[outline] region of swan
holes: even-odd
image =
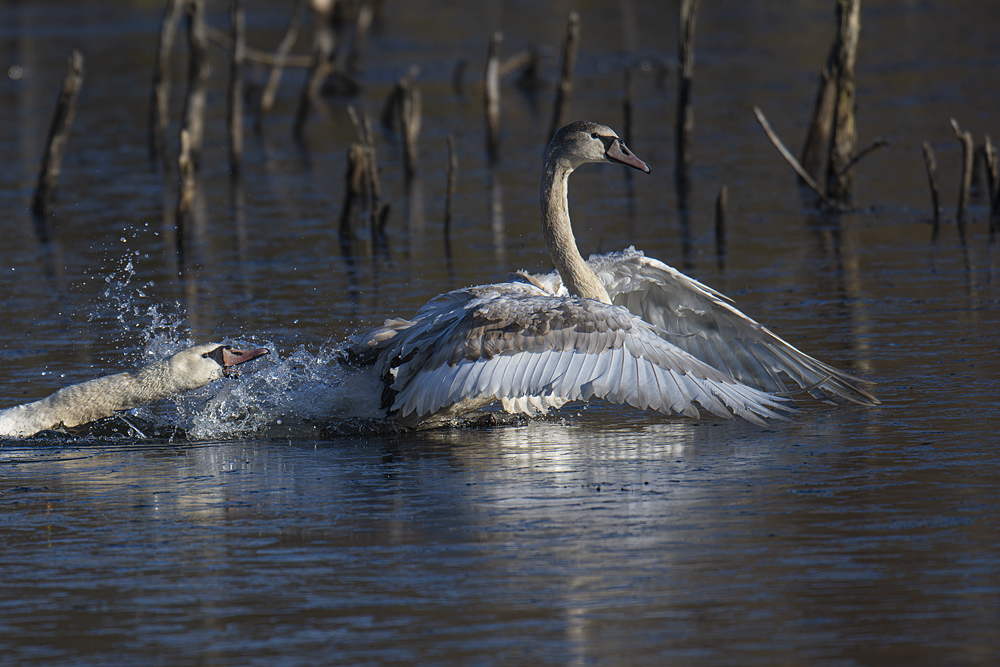
[[[347,349],[349,362],[374,368],[383,381],[382,407],[406,426],[430,426],[447,422],[499,400],[507,412],[530,414],[595,397],[619,404],[698,418],[698,406],[724,418],[740,417],[757,424],[798,412],[790,400],[784,375],[814,397],[874,405],[879,401],[855,384],[860,379],[806,355],[739,310],[727,296],[632,248],[584,260],[577,246],[570,221],[567,196],[569,175],[582,164],[615,162],[649,173],[649,167],[629,150],[611,127],[579,120],[556,132],[545,152],[540,189],[542,234],[556,270],[547,274],[517,273],[506,282],[455,290],[432,299],[410,319],[388,319],[382,326],[352,339]]]
[[[61,427],[74,427],[183,392],[199,388],[221,377],[235,375],[234,366],[269,353],[267,348],[240,350],[221,343],[209,343],[187,348],[167,358],[150,364],[132,372],[125,372],[99,378],[62,388],[45,399],[0,411],[0,437],[27,437],[41,431]]]

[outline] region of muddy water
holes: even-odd
[[[605,405],[569,408],[554,418],[493,428],[343,436],[314,416],[351,396],[338,395],[329,358],[346,336],[390,314],[407,315],[434,293],[547,266],[537,223],[537,166],[550,119],[555,57],[543,61],[549,86],[533,97],[506,83],[501,162],[487,168],[476,79],[491,31],[502,28],[508,55],[534,42],[557,50],[568,5],[543,10],[488,2],[470,13],[461,3],[388,3],[364,62],[365,93],[350,102],[375,117],[394,79],[419,62],[424,113],[419,184],[404,189],[398,140],[380,133],[378,144],[391,213],[389,253],[341,252],[335,233],[350,126],[342,99],[312,120],[301,148],[289,136],[301,74],[290,73],[263,137],[248,139],[243,183],[233,187],[227,175],[224,114],[225,60],[215,51],[206,159],[186,274],[178,280],[167,214],[175,202],[174,184],[147,163],[144,120],[161,3],[15,3],[0,8],[0,114],[5,242],[0,248],[0,408],[41,397],[61,386],[132,366],[194,340],[226,339],[270,345],[275,353],[239,379],[130,416],[132,423],[182,426],[192,437],[167,440],[98,434],[3,442],[0,452],[0,660],[14,664],[749,664],[993,664],[1000,654],[999,467],[997,463],[997,249],[987,241],[985,199],[974,196],[966,244],[948,222],[932,244],[921,142],[937,149],[948,220],[953,218],[960,150],[946,121],[953,116],[976,137],[998,133],[997,45],[1000,10],[975,4],[865,3],[859,70],[859,142],[885,136],[892,144],[861,163],[855,184],[858,210],[831,220],[803,208],[791,174],[755,124],[750,108],[756,103],[791,147],[799,145],[832,31],[832,7],[817,1],[778,11],[764,3],[703,4],[699,12],[692,203],[685,228],[672,184],[674,73],[659,87],[654,62],[674,57],[675,7],[634,1],[580,5],[583,40],[572,114],[621,127],[622,67],[635,52],[651,67],[637,73],[634,151],[654,168],[649,177],[594,165],[573,175],[570,207],[584,253],[635,245],[735,297],[739,306],[809,353],[877,381],[878,409],[805,404],[801,419],[767,429],[709,419],[694,422]],[[88,74],[60,184],[51,244],[41,245],[26,208],[66,55],[75,45],[88,57]],[[452,260],[442,257],[445,138],[454,134],[460,159]],[[287,15],[268,3],[248,2],[251,41],[265,49],[277,44]],[[729,187],[728,251],[721,266],[715,253],[712,203],[721,185]],[[462,54],[471,60],[464,97],[451,91],[452,67]],[[210,3],[212,24],[226,26],[225,3]]]

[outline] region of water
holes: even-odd
[[[0,78],[0,170],[6,241],[1,248],[0,408],[38,399],[67,384],[128,368],[196,341],[225,339],[273,348],[240,378],[129,416],[136,427],[180,425],[190,437],[141,439],[129,430],[4,443],[0,449],[0,662],[15,664],[663,664],[994,664],[1000,656],[1000,468],[997,463],[997,249],[988,241],[985,198],[974,196],[966,245],[949,222],[932,244],[921,142],[930,140],[938,155],[947,218],[953,218],[960,152],[947,119],[954,117],[979,140],[996,130],[999,9],[978,4],[865,3],[859,63],[859,143],[885,135],[892,145],[864,159],[856,178],[857,211],[829,220],[803,209],[790,171],[764,137],[749,110],[756,103],[793,150],[800,142],[833,29],[832,4],[816,1],[777,11],[763,3],[701,4],[698,23],[690,230],[682,229],[672,182],[674,73],[660,89],[655,68],[636,74],[636,125],[630,147],[654,169],[649,176],[596,165],[578,171],[571,182],[571,212],[584,253],[635,245],[734,297],[740,307],[803,350],[874,380],[882,406],[870,409],[805,403],[801,419],[766,429],[709,418],[694,422],[605,405],[572,406],[550,418],[490,427],[387,434],[320,419],[351,402],[331,361],[342,340],[390,315],[408,316],[434,293],[548,267],[537,223],[537,171],[550,113],[551,85],[533,99],[504,84],[502,162],[492,175],[485,160],[480,102],[474,84],[492,30],[504,29],[507,56],[535,41],[557,52],[568,7],[392,3],[369,43],[356,108],[376,117],[393,81],[417,61],[424,108],[419,188],[405,192],[397,139],[380,133],[377,142],[391,214],[388,254],[341,254],[335,231],[351,129],[342,100],[312,119],[302,149],[289,136],[301,74],[290,72],[262,139],[248,138],[240,207],[227,174],[224,118],[225,60],[214,50],[208,140],[188,272],[178,280],[167,216],[176,202],[174,184],[147,164],[144,121],[161,3],[15,3],[0,9],[2,68],[21,67],[19,78]],[[581,7],[582,43],[572,115],[621,127],[621,70],[630,50],[652,63],[674,57],[675,6],[629,1]],[[53,244],[41,246],[26,210],[66,56],[75,45],[88,57],[88,73],[58,191]],[[460,161],[451,265],[442,258],[445,138],[454,134]],[[284,9],[248,2],[251,43],[273,49],[287,19]],[[728,252],[720,269],[714,250],[712,201],[722,185],[729,187]],[[470,58],[464,98],[453,95],[450,74],[459,54]],[[212,24],[225,27],[225,3],[210,3]],[[543,69],[551,84],[558,63],[549,57]],[[174,123],[184,85],[175,84]]]

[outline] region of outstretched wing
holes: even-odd
[[[451,292],[430,302],[411,321],[395,320],[355,341],[351,352],[360,357],[374,358],[391,391],[386,406],[403,418],[425,418],[458,405],[480,406],[500,399],[509,411],[528,412],[573,401],[600,397],[614,403],[698,417],[696,403],[711,412],[730,419],[735,414],[755,423],[792,411],[782,399],[743,384],[699,360],[673,344],[667,335],[622,308],[587,299],[552,295],[530,284],[506,283]]]
[[[816,398],[827,399],[838,397],[864,405],[878,404],[878,400],[856,384],[860,379],[805,354],[736,308],[728,297],[631,247],[625,251],[593,256],[587,262],[603,282],[614,304],[623,306],[638,317],[666,332],[670,342],[713,367],[748,385],[773,393],[786,392],[783,373]],[[534,277],[538,283],[558,292],[563,286],[548,275]]]

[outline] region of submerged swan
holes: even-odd
[[[183,392],[199,388],[221,377],[234,375],[231,367],[268,353],[266,348],[240,350],[218,343],[211,343],[194,346],[132,372],[125,372],[95,379],[63,388],[42,400],[0,411],[0,437],[26,437],[41,431],[60,427],[74,427]]]
[[[567,191],[569,175],[583,163],[617,162],[649,173],[649,167],[629,151],[611,128],[590,122],[575,122],[559,130],[546,149],[540,191],[544,240],[557,271],[542,275],[517,274],[508,282],[456,290],[431,299],[411,320],[395,319],[353,341],[348,351],[355,363],[372,365],[384,381],[383,408],[407,425],[432,425],[450,420],[499,400],[506,411],[528,414],[595,397],[615,403],[698,417],[696,403],[716,415],[731,419],[734,414],[757,424],[793,412],[783,375],[817,399],[841,398],[868,406],[879,402],[855,383],[859,379],[806,355],[739,311],[726,296],[634,249],[583,259],[577,247],[569,217]]]

